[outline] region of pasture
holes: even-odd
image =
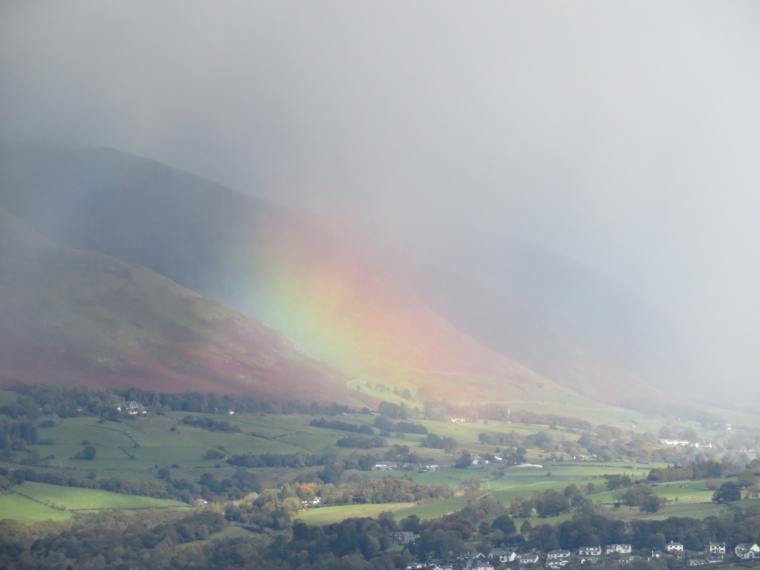
[[[179,412],[162,412],[118,421],[105,421],[95,417],[56,418],[54,427],[38,427],[39,438],[53,444],[31,446],[38,456],[31,468],[71,470],[81,475],[115,476],[136,481],[155,480],[161,467],[170,468],[171,478],[195,481],[210,471],[218,481],[231,475],[240,468],[226,463],[225,458],[205,459],[206,452],[215,449],[224,456],[258,454],[332,453],[339,457],[372,453],[381,461],[386,449],[337,448],[336,442],[349,432],[309,425],[315,416],[274,414],[210,414]],[[480,434],[517,434],[521,436],[543,432],[552,440],[542,449],[527,449],[526,459],[541,468],[507,468],[497,463],[474,465],[465,469],[452,469],[456,454],[420,446],[423,434],[393,434],[384,436],[390,446],[397,443],[440,466],[435,472],[399,471],[346,471],[343,481],[391,476],[409,478],[418,483],[447,486],[460,493],[449,499],[417,504],[402,503],[318,508],[299,513],[298,518],[312,522],[331,522],[352,516],[372,516],[390,509],[398,519],[413,513],[423,518],[433,518],[463,508],[469,500],[490,496],[508,507],[514,498],[549,489],[561,491],[572,482],[582,488],[592,482],[596,490],[587,498],[608,508],[614,508],[614,496],[605,487],[604,474],[626,474],[634,481],[643,480],[651,468],[665,465],[573,460],[563,450],[562,441],[574,442],[580,437],[581,429],[489,421],[462,421],[408,420],[425,426],[432,434],[457,439],[457,450],[466,449],[473,454],[498,453],[495,445],[481,443]],[[158,507],[180,507],[182,503],[90,490],[27,482],[17,489],[33,499],[13,495],[0,496],[0,517],[11,516],[26,521],[68,518],[70,510],[127,509]],[[638,510],[621,507],[614,510],[623,518],[666,518],[670,516],[691,516],[700,518],[721,512],[721,507],[710,502],[712,494],[701,481],[660,484],[654,492],[670,501],[655,515],[642,515]],[[512,403],[521,409],[579,417],[628,429],[656,431],[661,423],[636,412],[607,409],[576,409],[570,400],[564,404],[541,402]],[[265,487],[274,487],[305,473],[291,468],[253,468]],[[240,432],[213,431],[181,422],[188,415],[238,427]],[[332,418],[358,425],[367,424],[378,434],[373,415],[354,413]],[[25,454],[19,453],[11,460],[7,454],[0,464],[8,470],[17,469]],[[88,445],[97,450],[92,461],[73,458]],[[13,401],[15,393],[0,391],[0,403]],[[392,392],[373,385],[373,390],[389,399]],[[42,503],[60,506],[63,510],[54,509]],[[531,523],[555,521],[533,519]],[[399,404],[405,399],[394,393]]]
[[[33,482],[26,482],[13,488],[14,492],[27,497],[35,501],[71,511],[114,509],[175,508],[187,508],[186,504],[178,501],[131,495],[119,494],[101,490],[66,487]]]
[[[14,519],[22,523],[30,524],[45,520],[65,520],[73,516],[73,513],[49,507],[33,500],[11,492],[10,494],[0,495],[0,519]]]
[[[375,517],[382,512],[402,512],[407,509],[413,508],[416,503],[387,503],[383,504],[368,504],[337,506],[314,508],[299,512],[292,517],[309,524],[327,524],[341,521],[348,518],[359,517]]]
[[[154,414],[120,422],[101,421],[92,417],[57,419],[55,427],[38,429],[40,439],[51,440],[54,444],[37,447],[41,457],[50,457],[47,462],[48,467],[84,470],[104,473],[115,470],[139,478],[152,477],[150,469],[175,465],[182,469],[194,470],[215,468],[221,461],[203,458],[207,450],[214,448],[222,450],[225,455],[253,453],[258,454],[319,453],[329,450],[342,457],[357,451],[335,447],[336,441],[348,433],[309,425],[313,417],[301,415],[229,415],[176,412],[169,412],[159,415]],[[516,433],[522,436],[543,431],[557,444],[578,439],[580,430],[552,429],[548,426],[478,421],[455,423],[449,421],[413,420],[437,435],[457,439],[459,449],[467,449],[474,454],[495,453],[497,446],[480,443],[480,433]],[[406,445],[423,457],[428,457],[443,466],[453,463],[454,456],[438,449],[422,448],[419,444],[423,436],[415,434],[393,434],[386,437],[389,444]],[[181,423],[186,415],[226,422],[241,429],[239,433],[212,431]],[[459,475],[450,473],[446,476],[423,474],[419,479],[425,482],[457,483]],[[84,461],[72,459],[89,443],[97,449],[94,461]],[[527,458],[530,463],[546,464],[547,452],[529,448]],[[343,420],[356,424],[372,425],[374,417],[362,414],[350,414]],[[634,466],[639,477],[652,466]],[[554,455],[570,459],[568,454],[555,450]],[[582,479],[587,478],[587,471],[576,475]],[[471,473],[479,469],[473,468],[465,471]],[[554,463],[549,470],[559,469]],[[222,460],[222,470],[228,469]],[[487,469],[483,476],[491,477]]]

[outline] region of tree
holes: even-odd
[[[472,462],[472,458],[470,453],[465,450],[460,453],[454,465],[455,468],[467,468],[471,466]]]
[[[641,512],[652,513],[656,513],[664,503],[667,500],[659,497],[653,493],[648,496],[641,502],[640,507]]]
[[[740,487],[745,488],[750,487],[757,484],[759,478],[750,470],[748,469],[743,471],[737,476],[737,480],[736,482]]]
[[[421,524],[420,518],[416,515],[410,515],[399,522],[399,527],[402,531],[411,532],[416,534],[420,532]]]
[[[533,500],[535,508],[539,518],[543,518],[551,516],[556,516],[570,510],[570,503],[565,496],[552,489],[550,489],[542,493],[536,493]]]
[[[746,469],[750,471],[754,474],[756,475],[760,475],[760,459],[756,458],[750,462],[746,465]]]
[[[530,518],[534,507],[534,501],[528,498],[518,496],[513,499],[510,505],[511,512],[518,518]]]
[[[492,524],[492,528],[498,528],[503,532],[505,536],[508,536],[516,533],[516,527],[513,520],[509,515],[504,514],[499,516],[494,520]]]
[[[399,405],[386,401],[382,401],[378,406],[378,412],[382,414],[391,418],[398,419],[400,416],[401,408]]]
[[[621,488],[626,488],[632,486],[632,482],[629,476],[623,475],[613,474],[615,475],[604,475],[605,480],[606,478],[605,484],[608,490],[611,491]]]
[[[86,446],[83,451],[77,452],[73,459],[88,460],[94,460],[97,451],[95,447],[91,446]]]
[[[320,471],[316,474],[324,483],[337,484],[339,482],[344,470],[344,466],[342,462],[336,460],[329,463]]]
[[[619,497],[624,504],[631,506],[642,506],[652,495],[656,496],[651,486],[647,483],[641,482],[631,487]]]
[[[226,456],[223,452],[217,449],[209,449],[204,455],[204,459],[211,460],[217,460],[222,459]]]
[[[555,527],[549,524],[541,524],[532,529],[529,534],[529,541],[532,546],[544,550],[552,550],[560,548],[560,545]]]
[[[584,499],[583,492],[575,484],[571,484],[564,488],[563,495],[568,498],[572,507],[576,507],[580,505]]]
[[[436,558],[446,558],[458,552],[462,551],[464,547],[464,543],[460,534],[453,530],[446,530],[439,528],[431,532],[425,532],[421,533],[420,538],[415,544],[418,556]]]
[[[725,503],[741,500],[741,489],[740,485],[734,482],[725,482],[713,493],[712,501],[718,503]]]

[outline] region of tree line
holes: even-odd
[[[61,417],[78,417],[84,415],[98,416],[111,412],[120,401],[135,401],[155,411],[179,411],[201,413],[226,413],[231,410],[241,413],[292,414],[335,416],[353,411],[348,405],[334,403],[322,404],[317,402],[307,403],[293,400],[283,401],[238,394],[225,394],[192,392],[176,393],[165,393],[139,389],[97,389],[81,386],[30,385],[12,381],[0,382],[0,388],[15,392],[20,395],[16,402],[0,406],[0,413],[12,417],[26,417],[33,420],[41,415],[56,414]]]
[[[663,550],[669,541],[681,542],[687,550],[702,551],[708,542],[725,542],[729,545],[757,541],[760,536],[760,507],[734,508],[729,516],[698,519],[671,517],[664,520],[616,520],[597,514],[583,514],[556,524],[539,524],[533,527],[525,520],[519,528],[500,502],[490,496],[470,502],[459,511],[425,521],[413,514],[397,522],[389,512],[374,518],[353,518],[327,525],[309,525],[289,518],[304,498],[313,497],[315,488],[308,484],[288,484],[279,489],[250,494],[245,500],[186,513],[151,511],[77,515],[69,521],[22,525],[12,521],[0,521],[0,567],[54,569],[71,567],[84,568],[260,568],[266,570],[293,568],[311,569],[383,569],[404,567],[411,562],[450,558],[466,550],[485,552],[499,546],[520,552],[565,549],[612,544],[631,544],[634,551],[648,554],[652,550]],[[420,496],[411,480],[391,478],[360,483],[353,491],[375,501],[383,492],[389,501],[405,494]],[[236,538],[219,538],[200,547],[176,548],[205,538],[232,525],[239,526],[255,534]],[[390,549],[389,532],[400,531],[414,532],[417,540],[402,550]],[[639,568],[665,568],[664,562],[639,562]]]

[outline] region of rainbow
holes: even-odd
[[[540,386],[546,379],[480,344],[429,308],[425,301],[407,289],[395,273],[392,264],[378,255],[367,255],[372,249],[359,239],[344,239],[306,219],[299,224],[257,224],[240,242],[240,247],[226,260],[233,278],[227,285],[240,310],[285,334],[297,349],[308,355],[322,360],[355,378],[415,390],[426,389],[440,396],[484,401],[514,389]]]

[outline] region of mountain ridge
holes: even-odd
[[[506,285],[503,274],[490,283],[449,252],[438,260],[421,240],[394,244],[358,231],[332,225],[294,209],[236,193],[217,184],[152,161],[110,150],[65,151],[47,148],[3,146],[0,155],[0,203],[56,241],[79,248],[94,250],[148,267],[209,298],[221,300],[283,332],[310,355],[332,363],[350,376],[435,392],[441,396],[486,401],[496,395],[508,399],[526,389],[537,390],[536,397],[616,400],[634,395],[645,397],[662,395],[647,379],[647,367],[634,370],[606,345],[585,340],[574,323],[590,305],[571,310],[563,324],[558,315],[570,305],[562,299],[551,309],[546,293],[539,291],[553,277],[540,274],[524,288],[536,298]],[[619,336],[612,338],[639,359],[643,351]],[[512,267],[515,275],[532,267]],[[471,263],[478,257],[465,253]]]

